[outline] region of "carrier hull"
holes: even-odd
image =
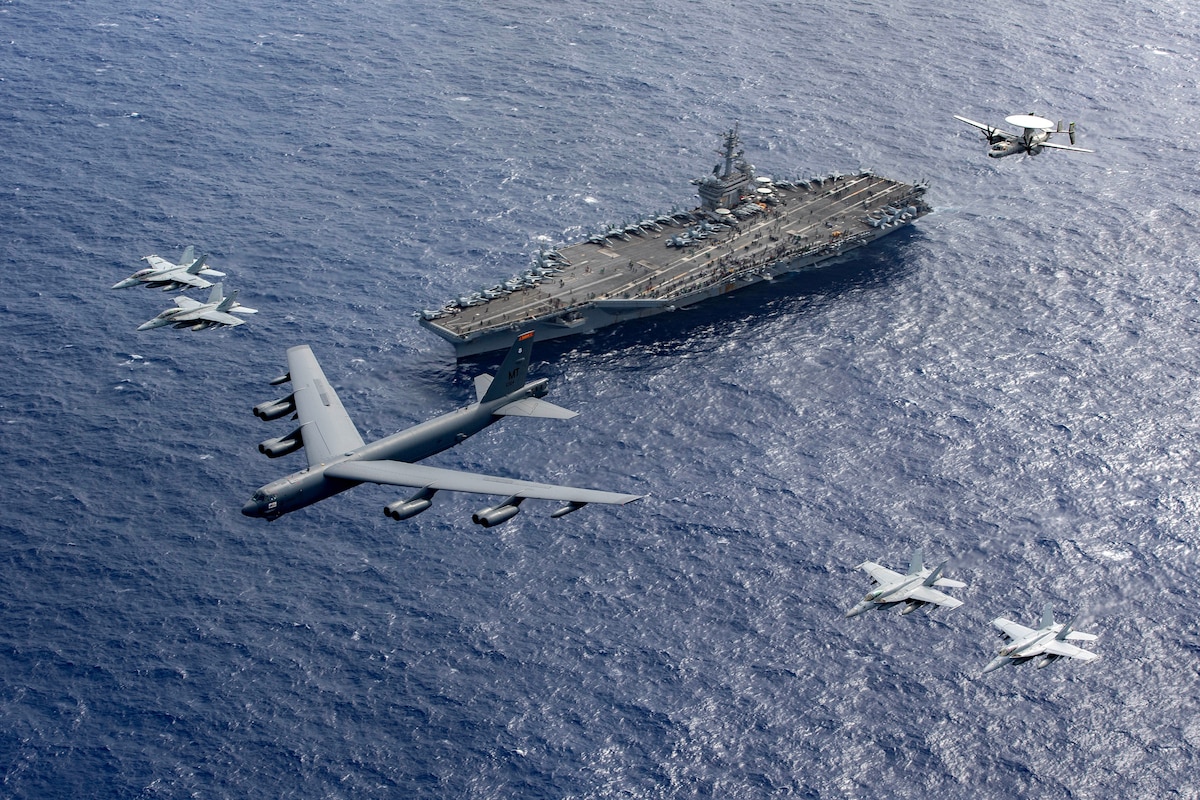
[[[527,273],[483,292],[465,296],[436,311],[421,312],[420,324],[453,344],[460,359],[510,347],[518,334],[533,329],[540,341],[592,332],[619,323],[672,311],[750,287],[785,273],[818,269],[844,259],[859,248],[907,226],[932,210],[923,198],[925,188],[865,173],[797,181],[775,181],[757,176],[740,158],[735,131],[726,135],[726,170],[697,181],[702,204],[691,211],[655,217],[598,234],[588,240],[538,254]]]

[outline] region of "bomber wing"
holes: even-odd
[[[289,373],[294,390],[293,396],[309,466],[314,467],[336,456],[362,447],[364,442],[337,395],[326,379],[324,373],[308,345],[289,347],[287,355]]]
[[[508,478],[452,470],[399,461],[383,460],[379,461],[349,461],[326,467],[325,474],[333,478],[425,489],[456,491],[581,503],[624,504],[640,499],[641,495],[626,494],[539,483]],[[306,428],[305,435],[306,450],[309,446]],[[301,408],[297,396],[297,409]],[[294,366],[292,374],[295,383]]]

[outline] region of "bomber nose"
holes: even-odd
[[[243,505],[242,510],[243,515],[254,517],[260,516],[259,504],[253,500],[249,500]]]

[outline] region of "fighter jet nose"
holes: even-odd
[[[858,604],[845,612],[845,618],[851,618],[860,615],[870,608],[871,604],[867,602],[863,602]]]
[[[152,322],[147,322],[138,326],[136,330],[139,331],[143,331],[151,329],[153,327]]]

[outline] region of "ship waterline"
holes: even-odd
[[[696,181],[702,203],[692,211],[662,215],[592,236],[587,240],[538,254],[530,271],[491,289],[463,297],[438,310],[420,313],[420,324],[453,344],[460,358],[508,348],[520,333],[531,330],[542,340],[591,332],[617,323],[656,315],[749,287],[784,273],[815,269],[843,259],[854,250],[906,226],[933,209],[924,201],[925,186],[904,183],[868,173],[790,181],[759,177],[742,158],[736,130],[725,134],[724,160],[709,176]]]

